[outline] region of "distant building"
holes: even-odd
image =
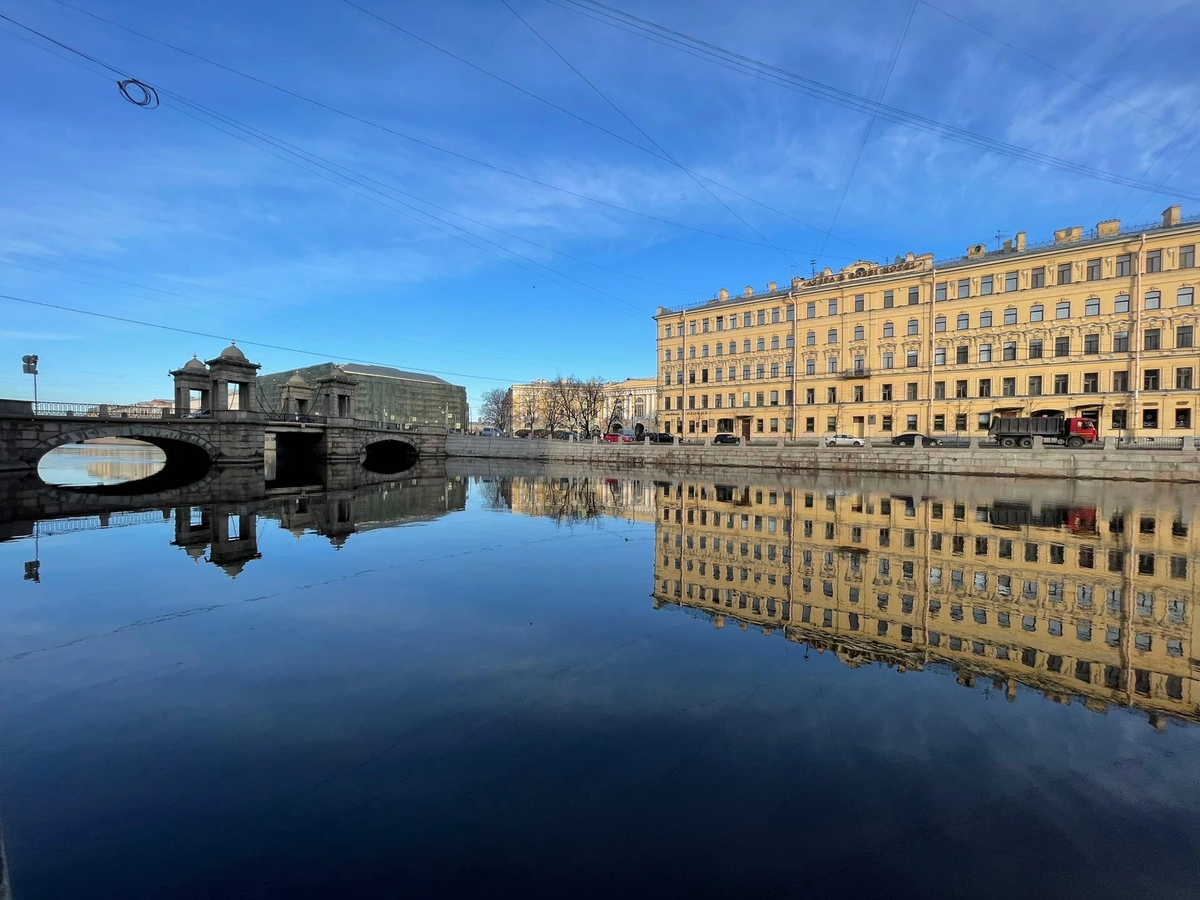
[[[626,379],[619,382],[586,382],[586,386],[599,386],[602,395],[590,428],[603,432],[609,424],[620,427],[635,428],[640,424],[648,431],[658,430],[658,386],[655,377]],[[506,406],[514,433],[537,432],[547,427],[547,399],[551,397],[555,382],[538,379],[528,383],[511,385],[506,398]],[[570,428],[576,424],[575,417],[568,415],[559,419],[559,428]]]
[[[388,422],[404,425],[438,425],[461,431],[469,420],[466,390],[435,376],[383,366],[330,362],[259,376],[257,380],[258,405],[266,412],[283,412],[283,394],[286,386],[291,393],[300,394],[305,388],[314,389],[320,382],[334,377],[355,382],[353,417],[365,421]],[[338,415],[338,411],[321,409],[315,404],[300,411],[318,415]]]

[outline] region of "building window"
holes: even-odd
[[[861,312],[865,310],[865,295],[859,294],[854,296],[854,311]]]
[[[1015,325],[1017,322],[1017,311],[1015,307],[1010,307],[1004,310],[1004,325]]]
[[[795,306],[790,305],[786,307],[785,316],[785,321],[791,322],[795,320]]]
[[[937,333],[941,333],[946,331],[946,320],[945,316],[939,316],[935,318],[935,324],[934,331]]]
[[[1062,285],[1069,284],[1071,281],[1071,263],[1058,264],[1057,275],[1057,284]]]
[[[1195,245],[1184,245],[1179,248],[1179,268],[1191,268],[1195,266]]]
[[[894,324],[890,321],[886,321],[883,326],[883,336],[889,338],[894,336]]]
[[[1084,342],[1083,351],[1085,355],[1098,354],[1100,351],[1100,338],[1099,334],[1089,334],[1084,336]]]
[[[915,431],[918,426],[918,416],[914,414],[906,416],[907,431]]]
[[[1016,342],[1005,342],[1002,346],[1003,361],[1016,361],[1017,347]]]
[[[941,302],[947,299],[947,282],[940,282],[935,285],[935,302]]]
[[[1191,287],[1182,287],[1177,290],[1177,306],[1182,307],[1189,307],[1193,305],[1194,301],[1194,289]]]
[[[956,330],[964,330],[969,329],[969,314],[965,313],[962,313],[957,316],[956,325]]]
[[[1161,293],[1158,291],[1148,291],[1145,295],[1145,309],[1150,310],[1161,309]]]
[[[837,402],[837,391],[836,387],[828,387],[827,390],[827,402],[832,404]]]
[[[1042,387],[1043,381],[1042,376],[1030,376],[1028,380],[1028,394],[1031,396],[1042,396]]]
[[[816,342],[816,336],[814,331],[809,331],[806,335],[806,346],[815,346]]]
[[[838,332],[836,328],[828,330],[827,339],[827,343],[838,343]]]
[[[789,349],[795,347],[795,340],[793,334],[790,333],[785,336],[785,347]]]
[[[748,365],[744,365],[742,368],[742,374],[741,376],[743,380],[749,380],[751,377],[751,367]]]
[[[956,347],[956,364],[965,364],[969,362],[969,347],[964,345]]]
[[[979,392],[978,396],[982,398],[991,398],[991,379],[979,379]]]
[[[1176,369],[1176,390],[1188,390],[1192,389],[1193,383],[1193,367],[1180,367]]]
[[[701,357],[707,358],[709,355],[709,344],[703,344],[701,348]]]
[[[1018,288],[1018,272],[1014,271],[1005,274],[1005,292],[1016,291]]]
[[[1055,337],[1055,348],[1054,353],[1055,357],[1070,357],[1070,338],[1065,336]]]
[[[1177,408],[1175,412],[1175,428],[1191,428],[1191,408]]]
[[[913,350],[906,353],[906,367],[914,367],[918,366],[918,351]]]
[[[992,346],[990,343],[980,344],[978,351],[978,362],[992,362]]]
[[[992,313],[988,309],[980,313],[980,327],[992,327]]]
[[[1115,332],[1113,338],[1113,352],[1129,352],[1130,348],[1130,338],[1128,332]]]
[[[957,284],[957,297],[960,299],[968,298],[970,295],[969,291],[970,285],[969,279],[965,278],[959,280]]]
[[[993,292],[993,285],[994,283],[992,275],[982,276],[980,280],[980,291],[981,295],[991,295]]]
[[[1064,374],[1054,375],[1054,394],[1067,394],[1069,386],[1069,376]]]
[[[890,352],[882,353],[882,369],[892,369],[894,366],[894,354]]]
[[[832,432],[836,432],[837,428],[837,418],[833,416],[829,416],[827,419],[827,430]],[[827,523],[831,525],[833,523]]]
[[[771,309],[771,320],[772,324],[778,324],[780,321],[780,310],[777,306]]]
[[[664,357],[666,361],[670,361],[672,358],[672,352],[670,348],[665,349],[665,357]]]
[[[805,401],[806,405],[811,405],[815,404],[815,388],[807,388],[805,392]]]
[[[1113,392],[1127,392],[1129,389],[1129,371],[1119,371],[1112,373]]]
[[[829,358],[827,361],[827,374],[835,374],[838,370],[838,358]]]
[[[1113,410],[1111,420],[1111,427],[1115,430],[1123,430],[1127,429],[1127,410]],[[1120,571],[1119,567],[1116,571]]]
[[[815,417],[805,417],[805,433],[815,433]]]
[[[806,318],[812,319],[816,317],[816,302],[808,302],[806,306]]]
[[[1150,351],[1160,349],[1161,341],[1161,333],[1160,329],[1146,329],[1144,332],[1144,350]]]
[[[883,308],[888,309],[894,307],[894,292],[890,290],[884,292],[883,297]]]
[[[945,431],[945,414],[935,414],[933,418],[933,431]]]
[[[779,405],[779,393],[776,389],[772,391],[770,391],[769,398],[770,405],[775,406]]]
[[[893,417],[890,415],[885,415],[881,417],[881,430],[885,432],[891,432],[893,429]]]
[[[756,368],[756,377],[760,379],[764,378],[766,374],[765,364],[758,364]]]
[[[917,319],[909,319],[907,325],[907,335],[915,335],[919,334],[919,324]]]
[[[775,350],[779,349],[779,335],[772,335],[770,343],[770,349]]]
[[[1083,380],[1083,393],[1097,393],[1099,390],[1099,372],[1092,372],[1090,373],[1084,373]]]
[[[854,329],[854,335],[853,339],[856,341],[860,341],[865,340],[865,331],[864,326],[860,325],[856,325]]]
[[[987,412],[977,414],[977,426],[978,430],[987,431],[991,422],[991,414]]]
[[[828,314],[832,316],[838,314],[838,300],[835,298],[828,301]]]
[[[1145,409],[1143,412],[1143,420],[1142,425],[1144,428],[1155,429],[1159,428],[1158,409]]]
[[[765,339],[761,337],[756,340],[756,350],[759,352],[763,352],[765,349]]]
[[[772,363],[770,367],[770,378],[779,378],[779,363]]]
[[[1043,321],[1044,315],[1044,308],[1042,304],[1035,304],[1031,307],[1030,318],[1030,322],[1039,322]]]
[[[935,366],[942,366],[946,364],[946,350],[943,348],[936,348],[934,354],[934,360]]]
[[[946,397],[946,381],[937,381],[934,385],[934,399],[944,400]]]
[[[1148,391],[1151,390],[1159,390],[1160,384],[1160,370],[1156,368],[1152,369],[1146,369],[1144,372],[1144,378],[1143,389]]]
[[[964,398],[968,397],[968,382],[965,380],[957,380],[955,384],[955,398]]]
[[[892,384],[888,383],[881,386],[881,400],[884,402],[890,402],[893,398],[893,393]]]
[[[914,382],[908,382],[906,385],[906,400],[918,400],[918,383]]]
[[[1045,286],[1045,267],[1038,267],[1031,270],[1031,288],[1041,288]]]
[[[761,326],[766,324],[766,311],[761,309],[757,311],[756,317],[756,321],[757,325]]]
[[[1100,314],[1100,299],[1097,297],[1090,297],[1085,300],[1085,316],[1096,316]]]
[[[1070,303],[1067,301],[1061,301],[1056,306],[1056,319],[1062,320],[1070,318]]]
[[[1006,397],[1012,397],[1016,395],[1016,377],[1007,377],[1003,379],[1002,386],[1002,395]]]
[[[1145,271],[1148,273],[1154,273],[1162,271],[1162,250],[1155,250],[1147,253],[1146,260],[1146,266]]]
[[[1092,259],[1087,261],[1086,270],[1086,277],[1089,282],[1101,279],[1101,259]]]
[[[864,402],[864,386],[860,385],[855,385],[853,391],[853,402]]]
[[[1132,273],[1132,259],[1131,254],[1124,254],[1116,257],[1116,277],[1129,277]]]
[[[1191,348],[1195,345],[1193,343],[1194,333],[1193,326],[1189,325],[1183,325],[1176,328],[1176,349],[1183,349]]]

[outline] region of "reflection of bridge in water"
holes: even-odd
[[[429,520],[466,507],[466,481],[461,475],[449,476],[442,460],[421,461],[403,473],[384,476],[367,474],[359,466],[327,469],[324,483],[284,488],[267,488],[260,472],[247,471],[240,477],[215,477],[198,486],[150,497],[115,497],[88,493],[31,488],[21,504],[0,509],[18,512],[19,517],[0,522],[0,540],[22,537],[48,538],[85,531],[173,522],[173,543],[194,559],[216,564],[233,577],[260,555],[258,543],[261,524],[271,520],[298,537],[307,534],[320,535],[339,548],[355,533]],[[40,575],[37,562],[27,565],[28,578],[35,581]]]

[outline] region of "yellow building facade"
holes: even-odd
[[[941,664],[951,666],[965,686],[987,678],[1012,699],[1021,683],[1061,703],[1077,695],[1092,709],[1103,710],[1110,704],[1144,709],[1157,727],[1166,715],[1200,721],[1200,639],[1194,607],[1200,546],[1196,513],[1165,501],[1110,504],[1001,502],[967,497],[717,484],[711,481],[657,482],[655,605],[681,605],[706,612],[718,628],[734,623],[833,652],[851,666],[878,661],[905,671]]]
[[[673,311],[660,307],[656,319],[658,404],[664,429],[687,438],[731,431],[750,438],[811,437],[835,432],[884,437],[913,429],[934,435],[985,433],[993,417],[1052,412],[1095,419],[1101,435],[1168,437],[1196,435],[1198,385],[1196,244],[1200,242],[1200,217],[1184,219],[1175,205],[1153,226],[1123,228],[1117,220],[1102,222],[1085,235],[1079,226],[1057,230],[1051,243],[1028,244],[1024,232],[995,251],[976,244],[960,259],[936,262],[931,254],[899,257],[891,264],[858,261],[836,273],[830,269],[781,289],[774,281],[761,293],[748,286],[740,297],[723,290],[706,305]]]
[[[598,384],[599,392],[596,414],[591,423],[593,430],[603,431],[609,423],[619,421],[623,427],[634,428],[640,424],[648,431],[656,431],[658,422],[658,380],[654,377],[625,379],[621,381],[588,384]],[[553,382],[543,379],[511,385],[506,398],[513,433],[545,430],[550,420],[546,404],[559,401],[560,412],[555,418],[555,430],[569,430],[578,424],[575,416],[561,412],[562,402]]]

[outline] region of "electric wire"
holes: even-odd
[[[327,111],[418,145],[535,185],[637,217],[706,236],[752,246],[768,246],[756,241],[701,228],[640,211],[547,182],[471,156],[406,133],[331,105],[159,39],[60,0],[53,1],[117,28],[190,57]],[[77,51],[1,13],[1,18],[73,52]]]
[[[835,227],[853,182],[876,120],[878,116],[878,106],[871,114],[845,184],[831,220],[825,239],[816,258],[821,261],[829,237]],[[881,103],[885,97],[895,66],[908,34],[916,10],[917,0],[913,0],[894,51],[891,57],[876,103]]]
[[[707,61],[736,72],[851,110],[868,114],[875,110],[880,119],[990,152],[1073,174],[1154,193],[1166,193],[1193,200],[1200,200],[1200,194],[1170,188],[1071,161],[1009,143],[881,103],[875,103],[861,96],[715,45],[593,0],[544,0],[548,3],[633,35]]]

